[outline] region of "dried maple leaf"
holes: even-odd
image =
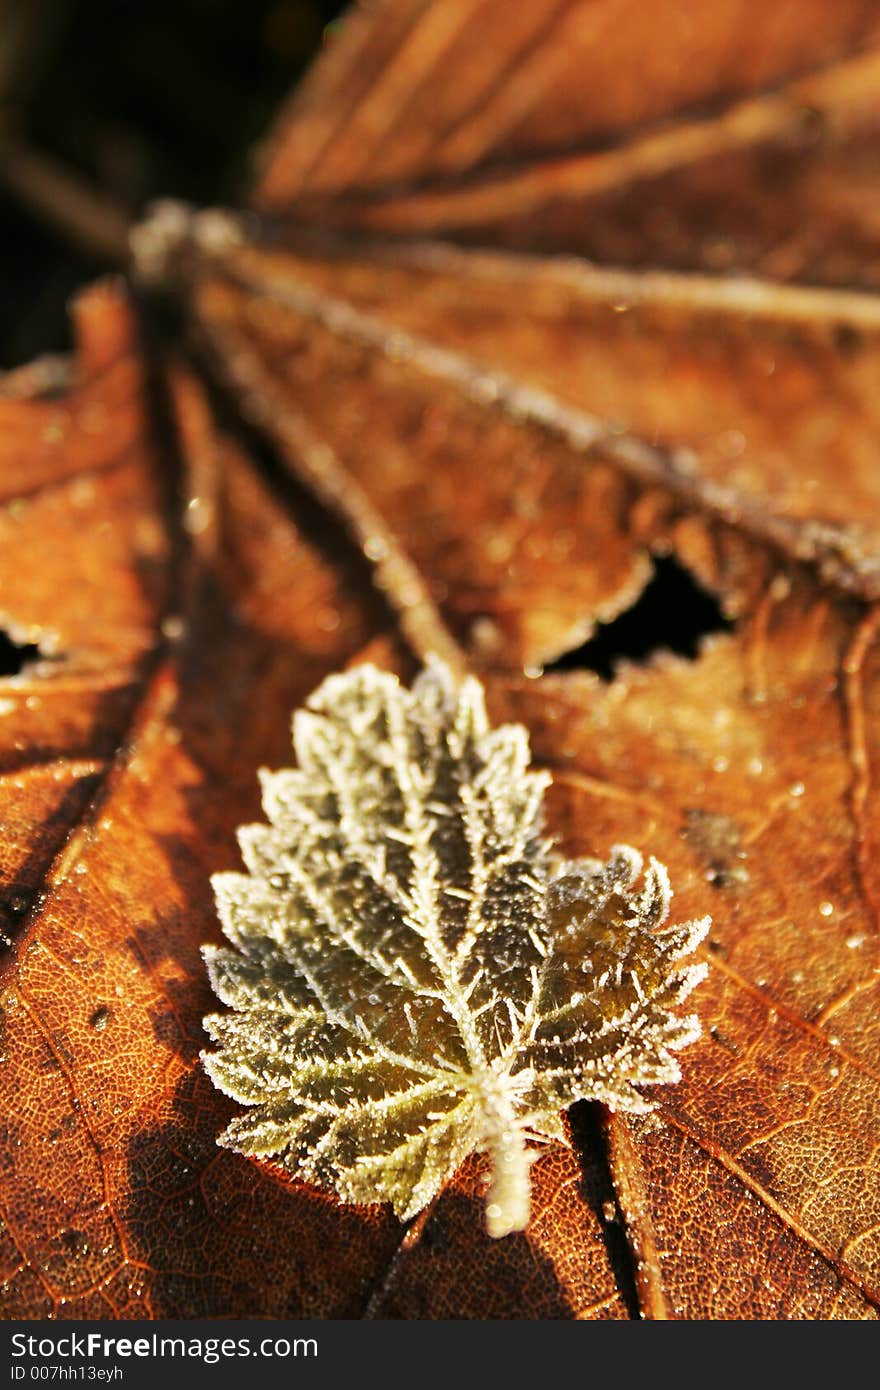
[[[117,291],[95,290],[82,302],[79,370],[24,373],[0,402],[4,467],[0,577],[6,631],[40,651],[2,691],[3,934],[8,937],[2,1105],[2,1308],[11,1315],[521,1317],[876,1318],[880,1295],[878,968],[880,707],[877,354],[876,84],[878,5],[871,0],[663,4],[395,0],[354,14],[276,128],[248,217],[187,216],[137,247],[146,270],[170,270],[213,394],[161,358],[167,408],[144,395],[130,315]],[[492,719],[526,725],[537,767],[552,771],[547,824],[566,856],[597,856],[619,841],[646,845],[670,867],[684,916],[712,915],[712,968],[698,998],[704,1027],[678,1085],[661,1090],[648,1118],[573,1107],[570,1148],[547,1143],[531,1168],[532,1212],[526,1231],[491,1242],[482,1227],[486,1163],[468,1158],[441,1192],[431,1219],[404,1234],[387,1207],[341,1204],[326,1189],[215,1145],[234,1111],[198,1065],[209,994],[198,946],[217,933],[208,877],[232,862],[235,827],[257,815],[254,768],[284,763],[287,715],[328,672],[368,660],[408,677],[430,651],[481,674]],[[602,681],[580,644],[653,596],[657,652],[613,651]],[[699,640],[678,641],[669,573],[701,591],[715,617]]]
[[[452,672],[435,661],[406,693],[393,677],[369,665],[327,679],[293,721],[298,770],[263,775],[263,800],[271,825],[249,825],[238,834],[249,874],[220,874],[213,879],[225,932],[238,949],[206,951],[213,987],[234,1012],[205,1020],[219,1051],[206,1056],[207,1069],[220,1089],[255,1110],[229,1124],[220,1142],[248,1155],[280,1155],[295,1176],[332,1185],[347,1202],[390,1201],[402,1220],[421,1212],[474,1150],[491,1158],[486,1224],[493,1237],[524,1229],[528,1222],[530,1145],[565,1136],[559,1112],[578,1099],[594,1099],[635,1114],[650,1108],[637,1087],[680,1080],[674,1052],[700,1035],[696,1016],[680,1018],[672,1010],[706,974],[705,964],[679,966],[708,931],[708,919],[661,931],[671,894],[664,868],[652,860],[641,893],[631,889],[642,865],[637,852],[619,846],[608,863],[556,861],[542,833],[545,775],[528,770],[528,737],[522,726],[489,727],[481,686],[471,678],[458,690]]]

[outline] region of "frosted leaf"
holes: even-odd
[[[543,797],[550,776],[530,769],[527,733],[520,725],[488,726],[482,687],[473,677],[459,683],[435,660],[407,691],[394,677],[368,664],[326,679],[293,721],[297,769],[261,774],[267,824],[243,827],[239,836],[247,873],[221,873],[213,879],[222,925],[232,947],[205,949],[212,987],[231,1011],[205,1020],[216,1049],[203,1057],[214,1084],[249,1109],[230,1123],[219,1142],[249,1155],[275,1157],[300,1178],[332,1187],[347,1202],[390,1202],[401,1219],[420,1212],[474,1150],[490,1155],[487,1227],[496,1236],[525,1227],[529,1208],[529,1167],[538,1144],[565,1137],[559,1112],[583,1097],[636,1113],[651,1108],[640,1087],[679,1080],[675,1052],[699,1035],[698,1021],[675,1010],[705,973],[705,965],[680,963],[706,934],[708,919],[665,929],[670,893],[666,870],[652,859],[638,888],[642,859],[629,847],[613,848],[610,860],[560,861],[543,833]]]

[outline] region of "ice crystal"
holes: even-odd
[[[679,1080],[675,1051],[699,1035],[697,1019],[674,1011],[706,971],[702,964],[680,965],[707,931],[708,919],[662,930],[671,897],[666,870],[652,858],[638,889],[643,862],[636,851],[618,845],[607,862],[560,860],[543,833],[543,798],[549,775],[529,769],[528,733],[519,725],[488,726],[481,684],[471,677],[460,684],[436,661],[407,690],[392,676],[368,665],[326,679],[292,723],[298,769],[261,774],[267,824],[244,826],[238,836],[248,873],[222,873],[213,878],[221,921],[233,948],[208,948],[205,953],[214,990],[231,1012],[205,1020],[216,1049],[203,1057],[215,1085],[250,1109],[231,1121],[219,1142],[251,1156],[275,1156],[300,1178],[332,1187],[347,1202],[390,1202],[402,1219],[420,1212],[472,1151],[490,1156],[487,1227],[495,1237],[525,1227],[529,1209],[529,1166],[541,1142],[566,1139],[560,1112],[579,1098],[594,1098],[628,1112],[651,1108],[640,1087]]]

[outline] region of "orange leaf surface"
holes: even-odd
[[[880,1291],[878,967],[880,710],[877,343],[875,199],[877,4],[634,6],[620,0],[547,5],[396,0],[352,15],[268,140],[253,214],[243,223],[167,211],[138,236],[139,270],[174,280],[197,367],[161,356],[148,373],[124,289],[99,285],[79,301],[80,355],[65,384],[19,373],[3,399],[0,610],[7,633],[41,653],[0,688],[4,982],[0,1278],[5,1316],[136,1316],[876,1318]],[[536,763],[552,770],[551,829],[566,853],[602,855],[624,840],[670,865],[677,919],[712,913],[708,981],[694,998],[705,1030],[650,1118],[632,1122],[582,1104],[570,1112],[571,1149],[552,1147],[535,1166],[533,1216],[526,1233],[490,1242],[482,1228],[482,1161],[468,1161],[432,1210],[404,1231],[385,1208],[352,1208],[274,1168],[215,1147],[231,1108],[200,1070],[201,1017],[212,1005],[198,947],[219,938],[208,875],[237,865],[234,827],[258,815],[256,767],[288,764],[288,715],[328,671],[368,658],[408,674],[432,650],[481,673],[494,717],[528,725]],[[614,637],[642,612],[641,648]]]

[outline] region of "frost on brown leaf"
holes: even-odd
[[[671,897],[665,868],[652,859],[638,890],[641,856],[628,847],[616,846],[608,863],[559,860],[542,830],[546,774],[529,770],[528,737],[521,725],[488,726],[481,684],[471,677],[459,687],[446,666],[434,661],[409,690],[370,664],[327,679],[293,720],[298,769],[263,774],[264,805],[270,824],[244,827],[239,836],[248,874],[221,873],[214,880],[222,924],[235,949],[207,948],[213,988],[232,1012],[206,1020],[217,1050],[204,1058],[215,1084],[250,1110],[231,1121],[220,1142],[252,1156],[278,1156],[296,1176],[334,1188],[346,1202],[391,1202],[401,1218],[413,1217],[428,1204],[471,1152],[487,1152],[491,1162],[486,1225],[495,1237],[526,1227],[529,1211],[529,1168],[538,1144],[565,1137],[560,1112],[585,1097],[634,1113],[651,1108],[639,1087],[680,1079],[675,1052],[700,1034],[697,1019],[674,1011],[705,973],[704,964],[680,965],[708,930],[708,918],[662,930]]]
[[[54,659],[28,663],[0,689],[0,930],[5,935],[0,1164],[0,1316],[31,1318],[489,1318],[876,1319],[880,1305],[880,956],[880,473],[878,469],[880,0],[637,4],[573,0],[552,16],[541,0],[390,0],[354,9],[273,131],[247,211],[163,214],[134,238],[135,272],[147,285],[135,312],[118,285],[92,288],[76,307],[81,353],[66,367],[40,362],[0,384],[0,618],[20,661],[23,635]],[[232,1117],[262,1113],[221,1094],[198,1061],[213,1000],[199,946],[223,945],[209,877],[237,864],[233,829],[261,818],[255,768],[290,765],[287,717],[328,674],[372,660],[407,679],[432,651],[481,675],[494,721],[526,726],[535,763],[552,771],[545,815],[561,856],[603,855],[618,842],[648,848],[669,866],[682,919],[713,913],[710,973],[696,995],[702,1029],[676,1085],[638,1092],[658,1106],[648,1117],[573,1107],[569,1148],[524,1137],[533,1208],[526,1232],[494,1241],[482,1229],[488,1156],[474,1153],[403,1236],[389,1203],[357,1206],[308,1181],[292,1152],[256,1161],[215,1143]],[[661,586],[666,559],[712,599],[720,620],[692,628]],[[227,958],[240,969],[282,957],[279,943],[255,936]],[[670,626],[641,622],[650,650],[622,636],[653,590]],[[555,987],[582,993],[581,956],[605,970],[576,940]],[[181,312],[145,322],[156,274]],[[326,1021],[367,1056],[373,989],[360,994],[368,1039]],[[612,656],[600,676],[590,644],[603,633]],[[326,932],[322,968],[341,959]],[[260,1012],[231,1011],[241,1031]]]

